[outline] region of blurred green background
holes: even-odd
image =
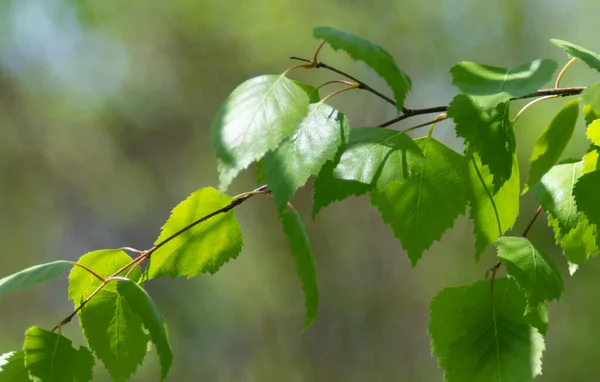
[[[457,61],[471,60],[503,67],[546,56],[564,64],[568,56],[547,41],[557,37],[599,51],[597,19],[600,3],[594,0],[470,0],[440,1],[260,0],[232,2],[215,0],[128,1],[70,0],[0,0],[0,277],[38,263],[61,259],[74,260],[90,250],[127,246],[149,248],[173,207],[197,188],[217,185],[216,161],[208,141],[211,120],[223,99],[241,82],[255,75],[281,72],[290,65],[289,55],[310,56],[317,43],[311,35],[314,26],[328,25],[352,31],[386,47],[413,80],[413,89],[406,106],[415,108],[447,104],[455,93],[448,71]],[[154,280],[147,286],[168,322],[175,358],[169,381],[442,381],[442,373],[431,353],[426,332],[429,300],[444,287],[470,283],[482,279],[487,268],[495,262],[493,249],[488,250],[479,265],[474,264],[472,225],[464,216],[425,254],[415,270],[367,198],[352,198],[328,208],[314,222],[310,219],[311,189],[307,185],[293,201],[305,219],[315,251],[321,295],[321,309],[314,325],[303,333],[304,306],[300,285],[271,201],[259,196],[235,210],[246,238],[243,253],[214,276],[202,275],[191,280]],[[571,277],[543,217],[537,222],[529,236],[556,259],[566,279],[563,300],[550,306],[551,319],[541,381],[595,381],[600,371],[600,337],[595,324],[600,318],[598,279],[600,264],[592,260]],[[24,331],[33,324],[51,328],[71,311],[64,278],[0,299],[0,353],[21,348]],[[338,96],[331,102],[348,115],[353,126],[378,124],[394,116],[394,108],[369,94],[357,91]],[[523,182],[526,177],[532,144],[564,99],[539,103],[515,124]],[[324,47],[320,59],[344,69],[388,94],[386,85],[366,67]],[[599,75],[578,62],[563,79],[563,86],[590,85]],[[132,381],[158,381],[158,362],[154,353],[147,358]],[[582,118],[565,157],[581,157],[587,147]],[[522,212],[514,231],[521,232],[537,207],[530,192],[522,197]],[[449,120],[438,125],[435,136],[455,149],[462,149]],[[338,77],[322,70],[292,72],[291,77],[316,84]],[[234,183],[231,195],[254,188],[254,171],[249,170]],[[84,342],[75,321],[62,331],[77,343]],[[97,364],[96,381],[108,381],[106,370]],[[409,126],[426,120],[414,118],[399,126]],[[522,104],[513,104],[513,115]]]

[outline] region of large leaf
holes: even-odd
[[[434,241],[439,240],[445,230],[451,227],[456,217],[465,212],[468,199],[467,194],[468,184],[464,157],[431,137],[416,139],[425,157],[421,172],[415,174],[404,181],[395,181],[383,190],[372,190],[371,195],[371,203],[379,209],[385,222],[391,226],[395,236],[399,239],[413,266],[418,262],[424,250],[428,249]]]
[[[580,222],[582,216],[576,205],[573,193],[574,186],[581,174],[583,165],[582,162],[575,162],[558,165],[553,167],[544,175],[539,183],[534,187],[533,192],[535,197],[538,202],[549,215],[556,220],[561,236],[566,234]]]
[[[152,341],[156,346],[162,368],[161,381],[166,378],[172,363],[173,356],[168,336],[167,327],[164,319],[152,299],[144,289],[134,282],[127,280],[119,280],[117,287],[118,291],[128,303],[130,309],[139,316],[145,328],[149,331]]]
[[[306,92],[292,81],[281,75],[264,75],[249,80],[238,86],[226,100],[219,110],[213,122],[211,140],[218,159],[220,178],[220,189],[225,190],[238,173],[247,167],[253,162],[262,158],[267,151],[273,150],[286,138],[292,135],[299,123],[305,116],[308,111],[309,97]]]
[[[363,194],[374,188],[385,190],[391,183],[404,180],[413,174],[421,171],[423,160],[423,152],[407,134],[391,130],[373,127],[351,128],[348,144],[344,147],[340,157],[336,160],[335,165],[331,164],[326,165],[318,175],[314,185],[315,192],[313,208],[313,216],[321,209],[336,200],[341,200],[351,195],[358,195]]]
[[[593,171],[581,176],[575,185],[573,192],[579,211],[584,213],[592,224],[600,225],[600,199],[598,196],[598,190],[600,190],[600,171]]]
[[[566,103],[544,130],[534,146],[530,160],[531,166],[527,183],[526,190],[539,182],[544,174],[550,170],[555,165],[569,142],[573,133],[579,112],[579,98]]]
[[[564,288],[563,281],[559,271],[549,257],[543,252],[537,248],[527,239],[523,237],[508,237],[504,236],[496,240],[495,244],[498,251],[498,258],[506,267],[507,272],[510,277],[514,278],[519,285],[524,291],[527,297],[527,310],[531,311],[544,301],[554,300],[559,298]]]
[[[0,355],[0,382],[30,382],[29,373],[25,365],[25,355],[23,351],[16,352],[11,352]]]
[[[44,264],[36,265],[0,279],[0,296],[13,292],[26,289],[39,283],[51,280],[59,276],[69,269],[72,265],[69,261],[60,260]]]
[[[531,381],[541,373],[541,361],[542,353],[545,349],[544,340],[537,328],[531,325],[544,322],[547,318],[545,308],[538,309],[534,317],[524,315],[525,307],[525,299],[523,293],[516,287],[514,282],[505,278],[495,278],[492,290],[489,279],[465,286],[446,288],[436,295],[430,304],[430,320],[428,330],[431,337],[431,347],[444,371],[445,378],[447,382]]]
[[[364,62],[381,76],[387,83],[393,91],[396,103],[397,111],[401,111],[407,94],[411,88],[411,81],[409,77],[399,69],[391,55],[387,51],[363,38],[351,33],[343,31],[330,27],[318,27],[313,30],[313,34],[315,38],[324,40],[335,50],[342,50],[349,54],[353,59]]]
[[[525,63],[515,67],[508,68],[489,66],[467,61],[456,64],[450,71],[453,79],[452,83],[460,89],[462,93],[473,96],[486,109],[491,108],[514,97],[518,97],[532,93],[538,90],[551,80],[558,65],[554,61],[547,59],[539,59],[534,61]]]
[[[265,174],[265,178],[273,195],[277,205],[280,210],[285,208],[287,203],[298,188],[305,184],[309,177],[317,174],[326,162],[334,158],[340,146],[348,140],[348,121],[345,116],[326,104],[319,103],[310,105],[308,115],[301,121],[295,134],[286,140],[273,152],[268,153],[263,160],[261,171]]]
[[[488,166],[483,166],[477,154],[473,153],[469,156],[469,169],[468,173],[469,189],[470,217],[473,222],[476,242],[476,261],[478,261],[482,253],[493,243],[495,239],[502,235],[513,226],[519,214],[519,206],[520,186],[518,162],[515,154],[513,161],[513,169],[510,177],[499,190],[494,191],[493,178]]]
[[[280,218],[283,226],[284,231],[287,236],[290,246],[291,252],[296,262],[297,272],[301,280],[303,293],[305,298],[306,314],[304,329],[308,328],[312,323],[316,317],[318,311],[319,301],[319,296],[315,262],[310,242],[301,218],[297,212],[287,210],[281,212]]]
[[[192,277],[202,273],[214,273],[225,263],[239,255],[242,245],[242,233],[232,210],[212,217],[182,233],[161,247],[152,254],[148,272],[150,278],[187,276]],[[161,234],[154,244],[158,244],[194,222],[230,204],[234,199],[210,187],[199,190],[175,207],[170,217],[162,229]]]
[[[569,56],[574,57],[579,59],[585,63],[591,68],[596,70],[600,72],[600,55],[597,54],[587,49],[582,47],[563,40],[555,39],[551,39],[550,42],[555,45],[564,50]]]
[[[142,321],[137,314],[133,311],[129,301],[122,296],[117,289],[116,282],[111,281],[79,311],[79,320],[85,336],[91,349],[103,363],[114,380],[118,382],[128,380],[146,356],[149,338],[144,329]],[[130,257],[121,250],[101,250],[86,254],[79,259],[79,263],[93,270],[102,277],[108,277],[131,261]],[[98,287],[101,282],[80,267],[74,267],[70,274],[69,297],[74,303],[76,307]],[[137,267],[130,275],[130,279],[137,280],[141,277],[141,271]]]
[[[509,103],[502,103],[496,106],[489,115],[468,96],[462,94],[455,97],[450,104],[447,113],[455,122],[457,135],[465,139],[471,150],[478,154],[483,164],[488,166],[493,177],[494,191],[498,190],[510,177],[513,169],[513,158],[516,147],[514,132],[509,117]]]
[[[72,341],[59,334],[45,330],[35,326],[28,329],[25,334],[24,352],[25,354],[25,362],[31,376],[39,381],[63,381],[84,382],[91,381],[93,374],[94,359],[87,347],[81,346],[77,350],[72,346]]]

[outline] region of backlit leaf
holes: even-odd
[[[430,247],[433,242],[440,239],[444,231],[452,226],[456,217],[465,212],[468,199],[468,185],[465,160],[463,156],[457,153],[431,137],[416,139],[424,155],[422,171],[417,173],[403,181],[395,181],[383,190],[372,190],[371,195],[371,203],[378,208],[384,221],[389,225],[407,253],[414,267],[424,251]]]
[[[293,80],[292,81],[293,83],[306,92],[307,95],[310,103],[318,103],[320,100],[319,89],[316,87],[299,81]]]
[[[0,382],[30,382],[31,380],[29,373],[25,365],[25,355],[23,351],[16,352],[11,352],[0,355]]]
[[[242,234],[238,223],[232,210],[214,216],[182,233],[155,251],[151,256],[148,272],[150,278],[158,278],[166,276],[176,277],[183,276],[192,277],[202,273],[214,273],[225,263],[239,255],[242,245]],[[196,221],[232,203],[233,198],[209,187],[195,191],[192,195],[175,207],[155,244],[160,243],[175,233]]]
[[[59,276],[69,269],[72,265],[69,261],[61,260],[56,261],[44,264],[36,265],[0,279],[0,296],[13,292],[26,289],[39,283],[51,280]]]
[[[577,225],[567,233],[563,235],[559,233],[558,222],[555,218],[549,217],[549,223],[554,229],[556,242],[560,245],[567,260],[572,264],[581,264],[593,256],[597,255],[599,250],[597,242],[597,227],[589,222],[583,215]]]
[[[600,120],[596,120],[589,124],[586,131],[586,135],[589,140],[596,146],[600,146]]]
[[[585,63],[591,68],[596,70],[600,72],[600,55],[597,54],[587,49],[582,47],[563,40],[555,39],[551,39],[550,42],[555,45],[564,50],[569,56],[574,57],[579,59]]]
[[[600,189],[600,171],[593,171],[581,176],[575,185],[573,192],[578,209],[585,214],[591,223],[596,225],[600,225],[600,200],[598,192]]]
[[[304,89],[282,75],[264,75],[249,80],[238,86],[226,100],[219,110],[213,122],[211,140],[218,159],[220,179],[220,189],[224,191],[239,172],[264,156],[266,152],[273,150],[286,138],[292,135],[299,123],[308,113],[309,97]]]
[[[407,94],[411,89],[411,81],[409,77],[399,69],[391,55],[387,51],[363,38],[354,34],[330,27],[318,27],[313,30],[313,34],[315,38],[324,40],[335,50],[342,50],[349,54],[354,60],[362,61],[378,73],[387,83],[393,91],[398,112],[402,110],[405,98]]]
[[[326,104],[318,103],[310,105],[308,114],[300,123],[296,132],[282,143],[274,152],[267,153],[262,162],[261,172],[265,174],[266,181],[280,210],[285,208],[287,203],[298,188],[305,184],[309,177],[317,174],[326,162],[332,160],[338,151],[340,146],[348,140],[348,121],[345,116]]]

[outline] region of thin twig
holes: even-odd
[[[349,81],[341,80],[330,80],[332,81],[328,81],[316,87],[318,88],[315,89],[320,89],[325,86],[328,85],[336,83],[344,84],[348,86],[354,86],[358,84]]]
[[[448,118],[446,113],[441,113],[432,120],[427,122],[416,125],[405,129],[399,130],[401,132],[406,133],[414,130],[418,128],[430,125],[447,119]]]
[[[540,205],[537,209],[529,223],[525,229],[522,234],[523,237],[526,237],[533,225],[537,218],[540,214],[542,210],[542,206]]]
[[[313,63],[318,61],[318,55],[323,46],[325,45],[326,41],[322,41],[318,46],[315,51],[313,55],[313,59],[312,61]]]

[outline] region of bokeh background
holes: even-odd
[[[449,67],[463,59],[506,67],[545,56],[564,64],[568,56],[547,41],[557,37],[599,51],[597,16],[600,3],[594,0],[465,0],[445,1],[255,0],[251,1],[195,0],[148,1],[42,0],[0,0],[0,277],[38,263],[61,259],[74,260],[90,250],[127,246],[149,248],[173,207],[196,189],[217,184],[216,161],[208,140],[211,120],[222,101],[240,82],[259,74],[278,73],[293,64],[289,55],[310,56],[317,43],[311,35],[314,26],[329,25],[355,32],[386,47],[414,81],[407,107],[446,105],[457,90],[450,85]],[[425,254],[415,270],[367,198],[353,198],[324,210],[315,221],[310,220],[311,189],[308,185],[293,200],[306,222],[315,251],[321,295],[321,310],[312,328],[302,332],[304,308],[300,285],[271,201],[257,197],[235,210],[246,238],[243,253],[214,276],[153,281],[147,285],[168,322],[175,357],[169,381],[443,381],[426,334],[429,301],[441,288],[478,281],[495,261],[492,248],[475,265],[471,224],[464,216]],[[571,277],[543,217],[539,219],[529,236],[555,259],[565,277],[565,292],[560,302],[550,304],[551,319],[541,381],[595,381],[600,372],[599,289],[600,262],[592,260]],[[66,276],[55,281],[0,299],[0,353],[21,348],[24,331],[33,324],[51,328],[73,309],[66,295]],[[337,96],[331,103],[347,114],[353,126],[378,124],[394,116],[394,108],[369,94],[357,91]],[[553,100],[534,106],[515,125],[523,181],[526,176],[533,142],[564,100]],[[387,86],[365,66],[324,47],[321,60],[344,69],[389,94]],[[563,85],[588,85],[600,79],[599,75],[578,62],[564,78]],[[156,355],[150,354],[132,381],[159,380]],[[521,232],[537,207],[530,192],[521,198],[522,212],[514,231]],[[337,77],[323,70],[294,71],[291,77],[317,84]],[[449,120],[438,125],[435,136],[455,149],[462,149]],[[581,157],[586,147],[582,118],[565,157]],[[229,193],[240,193],[256,186],[252,168],[237,179]],[[84,343],[75,321],[63,329],[77,343]],[[98,363],[95,381],[109,381],[106,370]],[[424,120],[415,118],[398,127],[406,127]]]

